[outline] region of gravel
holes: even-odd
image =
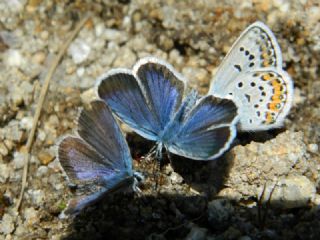
[[[320,187],[320,157],[319,153],[320,135],[320,83],[319,78],[320,46],[320,7],[317,1],[225,1],[165,1],[155,0],[150,2],[138,0],[126,1],[61,1],[16,0],[0,2],[0,187],[0,239],[224,239],[317,239],[320,233]],[[165,164],[159,174],[160,183],[157,192],[154,188],[153,162],[141,159],[153,145],[123,127],[134,159],[134,167],[146,177],[141,195],[127,194],[115,194],[87,209],[76,218],[59,219],[59,215],[63,210],[72,194],[56,156],[56,145],[62,135],[72,133],[79,110],[95,98],[93,87],[97,77],[112,68],[119,67],[129,68],[141,57],[153,55],[168,61],[189,80],[189,84],[203,94],[207,92],[210,80],[215,73],[220,62],[242,30],[255,20],[262,20],[273,30],[283,51],[284,67],[293,78],[295,86],[294,105],[283,128],[261,133],[240,133],[233,149],[216,161],[206,162],[197,162],[174,156],[171,164]],[[27,187],[19,214],[14,208],[19,195],[26,140],[30,130],[41,85],[51,63],[75,25],[89,10],[94,16],[84,27],[69,48],[53,77],[38,126],[31,157]]]

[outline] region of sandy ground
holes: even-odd
[[[242,239],[317,239],[320,233],[319,187],[320,101],[319,61],[320,55],[320,2],[311,0],[289,1],[239,1],[235,0],[213,1],[144,1],[140,0],[130,1],[65,1],[13,0],[0,2],[0,206],[0,239]],[[113,67],[130,67],[141,57],[153,55],[168,61],[189,80],[190,85],[204,95],[219,64],[238,36],[248,25],[257,20],[263,21],[273,30],[283,51],[283,66],[293,78],[295,89],[293,106],[283,128],[260,133],[240,133],[232,150],[216,161],[200,162],[174,157],[171,163],[164,164],[159,174],[160,184],[158,191],[154,190],[153,172],[154,162],[141,159],[153,145],[123,126],[134,160],[134,168],[146,175],[146,181],[142,187],[142,195],[120,193],[106,198],[98,204],[89,208],[74,219],[58,219],[59,215],[72,195],[56,157],[57,140],[63,135],[73,131],[79,108],[87,106],[94,97],[93,86],[97,77]],[[70,46],[53,77],[40,120],[32,153],[27,187],[20,211],[16,212],[14,208],[20,191],[26,139],[29,134],[42,83],[53,59],[78,21],[89,11],[93,15]],[[272,188],[275,192],[270,199]]]

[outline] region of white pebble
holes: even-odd
[[[14,218],[10,215],[6,213],[7,214],[4,214],[0,223],[0,233],[2,233],[6,235],[6,234],[10,234],[14,229]]]
[[[25,117],[21,119],[20,123],[19,123],[21,128],[23,129],[30,130],[32,127],[33,118],[31,117]]]
[[[43,165],[41,166],[37,169],[36,176],[38,177],[45,176],[43,175],[47,174],[48,170],[48,167]]]
[[[21,66],[24,60],[22,55],[21,54],[18,50],[10,49],[9,49],[6,54],[7,55],[6,57],[7,65],[13,67],[17,67]]]
[[[308,150],[313,153],[318,153],[318,149],[319,151],[318,146],[318,145],[314,143],[313,144],[309,144],[308,146]]]
[[[84,41],[80,39],[76,39],[71,45],[68,51],[68,54],[72,57],[73,61],[77,64],[79,64],[85,61],[88,57],[90,53],[91,49],[91,47]]]
[[[76,72],[79,77],[82,77],[85,72],[85,68],[81,67],[82,68],[78,68]]]
[[[25,158],[25,154],[24,153],[16,152],[14,154],[14,158],[12,162],[13,164],[14,169],[21,169],[24,165]]]

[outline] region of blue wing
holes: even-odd
[[[93,203],[106,193],[117,188],[129,179],[133,179],[132,166],[132,162],[127,145],[116,122],[106,104],[100,101],[92,102],[92,110],[83,110],[80,115],[78,125],[78,129],[79,135],[83,138],[69,136],[65,137],[59,144],[58,153],[59,160],[69,179],[73,183],[77,185],[77,196],[70,201],[67,208],[66,213],[75,213],[79,211],[87,205]]]
[[[102,101],[95,101],[91,103],[91,110],[81,111],[78,121],[78,132],[82,139],[95,149],[97,152],[103,156],[103,160],[106,166],[116,169],[120,170],[124,170],[128,172],[132,175],[132,161],[128,146],[119,127],[110,110],[106,104]]]
[[[149,106],[151,110],[156,117],[161,130],[165,128],[172,118],[176,111],[179,107],[181,103],[184,92],[184,82],[181,77],[176,72],[171,65],[154,58],[147,58],[140,60],[134,68],[136,74],[140,85]]]
[[[171,66],[155,58],[143,58],[134,67],[133,74],[128,70],[114,70],[109,72],[106,76],[102,76],[98,81],[97,86],[97,92],[99,97],[108,103],[108,104],[120,119],[131,127],[139,134],[148,139],[157,141],[158,137],[170,120],[181,103],[182,96],[184,91],[184,83]]]
[[[167,147],[170,152],[197,160],[209,160],[217,158],[229,148],[236,135],[236,130],[235,126],[238,120],[237,113],[237,107],[231,100],[223,99],[219,99],[212,96],[206,96],[199,100],[199,103],[185,115],[181,122],[181,126],[173,138],[169,143]]]
[[[97,92],[99,97],[106,102],[120,119],[131,127],[138,133],[144,137],[151,140],[156,140],[159,129],[155,116],[151,112],[148,106],[136,79],[129,70],[121,70],[119,69],[110,71],[106,76],[102,76],[98,81]]]

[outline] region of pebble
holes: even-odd
[[[30,226],[38,222],[39,222],[40,218],[39,220],[39,215],[38,211],[37,211],[32,207],[28,208],[25,208],[24,213],[24,215],[25,223]]]
[[[33,121],[33,117],[29,116],[27,117],[23,117],[20,122],[20,128],[26,130],[30,130],[32,127]]]
[[[210,201],[208,204],[208,220],[210,224],[213,228],[218,228],[225,227],[232,215],[234,211],[234,209],[231,203],[226,199],[217,199]]]
[[[75,64],[79,64],[85,61],[88,57],[91,51],[91,48],[85,41],[80,39],[76,39],[70,46],[68,50],[68,54],[71,56]]]
[[[40,165],[38,169],[37,170],[36,175],[37,177],[41,177],[47,174],[48,170],[48,167],[43,165],[41,167]]]
[[[82,103],[87,104],[88,104],[92,101],[97,98],[96,95],[94,88],[92,88],[88,89],[87,91],[85,91],[80,95]]]
[[[13,166],[13,168],[17,170],[23,168],[26,156],[27,155],[21,152],[16,152],[18,151],[14,152],[14,157],[12,162]]]
[[[190,240],[205,240],[207,235],[208,230],[204,228],[201,228],[197,226],[193,226],[190,231],[189,234],[183,239]]]
[[[19,67],[23,64],[24,60],[23,56],[22,55],[19,50],[12,49],[8,49],[5,57],[7,65],[11,67]]]
[[[237,239],[242,235],[240,230],[239,230],[232,226],[230,226],[221,236],[222,238],[220,239]]]
[[[38,206],[41,206],[43,203],[45,199],[45,195],[44,191],[40,189],[36,190],[30,189],[31,190],[27,190],[29,191],[27,192],[31,199],[32,203]]]
[[[106,29],[105,30],[102,37],[108,41],[112,41],[117,43],[126,42],[128,37],[126,32],[121,31],[113,29],[108,29],[110,28]]]
[[[4,142],[0,142],[0,155],[4,157],[5,156],[7,156],[9,152],[7,148],[7,147]]]
[[[14,229],[14,217],[6,213],[2,216],[2,218],[0,222],[0,233],[2,233],[6,235],[12,233]]]
[[[46,58],[46,54],[42,51],[38,51],[40,52],[36,52],[32,57],[32,63],[41,64],[43,64]]]
[[[177,173],[176,172],[172,172],[170,176],[170,177],[172,184],[181,184],[183,182],[183,178]]]
[[[309,144],[308,146],[308,150],[313,153],[318,153],[319,149],[317,144],[313,143],[314,144]]]
[[[7,164],[0,163],[0,183],[5,183],[8,178],[10,173],[9,168]]]
[[[49,152],[45,150],[41,150],[38,154],[37,156],[39,160],[42,163],[40,164],[47,165],[56,157],[50,153]]]
[[[136,56],[130,49],[126,48],[121,48],[118,53],[116,58],[114,61],[114,67],[131,67],[136,61]]]

